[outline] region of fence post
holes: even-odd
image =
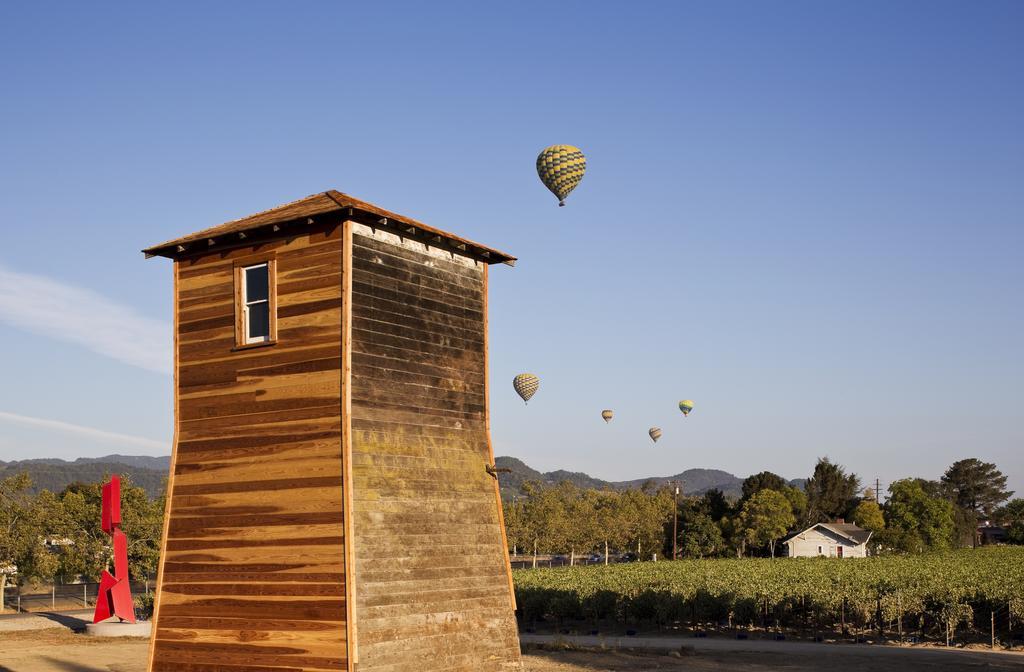
[[[55,611],[55,584],[52,584],[51,597],[51,609]]]

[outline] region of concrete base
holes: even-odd
[[[88,636],[107,637],[149,637],[151,633],[151,621],[141,621],[134,624],[125,622],[121,622],[116,621],[106,621],[98,623],[88,623],[85,627],[84,634]]]

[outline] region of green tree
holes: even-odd
[[[623,512],[621,493],[609,491],[601,491],[596,493],[595,506],[595,522],[597,531],[596,535],[603,548],[599,547],[598,550],[603,553],[608,552],[613,549],[620,550],[628,546],[632,529],[629,521]]]
[[[742,484],[742,494],[740,502],[741,504],[747,500],[756,493],[765,489],[769,489],[782,492],[784,488],[788,487],[788,482],[780,476],[770,471],[764,471],[747,477]]]
[[[4,608],[4,590],[13,577],[19,585],[34,579],[52,580],[57,569],[57,556],[45,544],[53,514],[53,496],[49,493],[34,498],[31,494],[32,482],[27,474],[19,474],[0,480],[0,613]]]
[[[566,534],[569,545],[570,559],[570,564],[575,564],[576,557],[594,550],[598,543],[598,538],[602,536],[597,523],[597,491],[586,489],[581,489],[568,483],[563,483],[558,489],[564,498],[563,502],[570,524]]]
[[[569,543],[567,531],[570,523],[563,499],[553,488],[542,488],[538,484],[527,482],[522,487],[526,499],[523,509],[523,522],[524,532],[531,544],[541,553],[560,553],[568,550]]]
[[[956,507],[967,515],[960,516],[962,523],[957,527],[969,529],[971,545],[976,545],[976,530],[979,519],[990,518],[995,510],[1013,495],[1013,491],[1006,490],[1007,479],[993,463],[987,463],[975,458],[968,458],[956,462],[947,469],[941,480]]]
[[[501,503],[507,541],[511,555],[517,555],[527,547],[523,516],[523,503],[518,495],[514,495],[509,499],[503,499]]]
[[[697,508],[689,509],[681,518],[680,525],[679,554],[683,557],[697,558],[712,557],[718,555],[724,550],[725,544],[721,528],[706,512]]]
[[[995,518],[999,524],[1003,526],[1006,531],[1007,537],[1007,542],[1013,544],[1024,544],[1024,499],[1020,498],[1015,498],[1009,502],[995,513]]]
[[[885,519],[881,508],[874,498],[873,491],[870,499],[866,498],[859,502],[851,514],[852,522],[864,529],[871,531],[872,535],[867,544],[869,555],[877,555],[884,539]]]
[[[926,481],[919,479],[904,479],[889,485],[890,496],[885,509],[886,528],[881,541],[887,546],[895,550],[907,552],[922,552],[926,550],[945,550],[953,545],[955,533],[954,507],[949,501],[929,494]]]
[[[808,500],[806,493],[796,488],[787,485],[780,491],[790,503],[794,517],[799,521],[805,520],[807,514]]]
[[[734,509],[720,489],[713,488],[706,491],[702,497],[704,510],[713,520],[719,521],[725,516],[730,515]]]
[[[881,507],[872,499],[864,499],[855,508],[852,514],[852,521],[857,525],[876,534],[885,529],[885,521]]]
[[[975,512],[956,506],[954,492],[945,482],[923,479],[917,479],[927,496],[948,501],[952,504],[954,527],[951,544],[952,547],[975,546],[978,522]]]
[[[784,536],[795,523],[790,501],[781,493],[775,490],[765,489],[757,492],[744,503],[740,513],[744,532],[744,536],[748,543],[761,546],[768,545],[771,558],[775,558],[775,547],[778,540]]]
[[[665,526],[671,522],[673,503],[673,495],[667,487],[656,490],[648,488],[639,490],[629,490],[623,493],[621,503],[630,533],[630,549],[635,542],[637,555],[644,560],[653,554],[662,552],[665,542]]]
[[[843,517],[856,505],[860,484],[859,478],[854,474],[847,474],[841,466],[833,463],[827,457],[818,459],[812,477],[805,483],[805,491],[807,495],[808,505],[806,523],[831,522],[839,517]]]
[[[725,516],[719,520],[719,526],[722,530],[722,534],[732,552],[734,552],[737,558],[741,558],[747,554],[747,542],[742,514],[737,512],[735,515],[729,515]]]

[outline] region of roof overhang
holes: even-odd
[[[516,257],[389,211],[334,190],[329,190],[269,210],[203,230],[144,249],[146,257],[160,256],[177,260],[199,254],[236,248],[300,233],[312,226],[341,223],[347,220],[356,221],[376,229],[386,230],[403,238],[408,238],[489,264],[500,263],[515,265]]]

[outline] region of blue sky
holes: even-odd
[[[869,480],[938,475],[955,459],[974,456],[996,462],[1024,492],[1022,315],[1024,271],[1024,3],[957,3],[516,3],[500,10],[469,2],[448,4],[232,3],[5,5],[0,18],[0,459],[128,453],[163,454],[171,432],[170,263],[138,254],[143,246],[332,187],[520,256],[517,268],[494,267],[491,276],[492,419],[496,449],[542,469],[569,468],[616,480],[711,466],[743,475],[769,468],[791,478],[808,475],[817,456],[827,455]],[[552,143],[576,144],[588,155],[588,176],[562,209],[536,180],[536,152]],[[512,392],[511,377],[526,369],[543,377],[536,399],[525,407]],[[697,408],[686,420],[675,410],[679,398],[694,398]],[[656,446],[646,436],[653,424],[665,430]],[[608,406],[617,412],[609,426],[598,415]]]

